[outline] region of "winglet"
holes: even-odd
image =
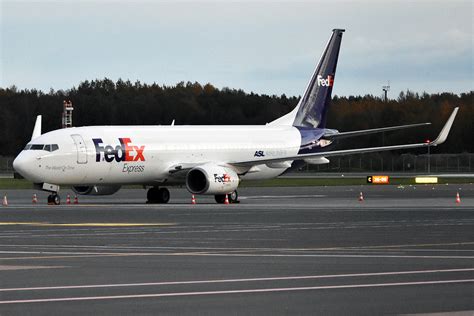
[[[41,133],[42,127],[42,116],[40,115],[38,115],[36,119],[35,125],[33,131],[31,139],[32,140],[40,136],[42,132]]]
[[[445,142],[453,123],[459,108],[460,107],[456,107],[453,111],[437,138],[432,142],[428,145],[436,146]]]

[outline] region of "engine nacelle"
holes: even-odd
[[[111,186],[101,185],[94,186],[96,185],[92,186],[75,186],[71,188],[76,194],[83,195],[110,195],[116,193],[121,187],[120,185],[116,186],[110,185]]]
[[[188,191],[194,194],[206,194],[210,195],[227,194],[232,192],[237,189],[240,180],[236,172],[232,168],[210,164],[204,164],[206,165],[199,166],[192,169],[187,173],[186,180],[186,184]]]

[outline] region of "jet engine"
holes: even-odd
[[[204,165],[195,167],[188,172],[186,178],[186,184],[188,191],[194,194],[205,194],[210,195],[227,194],[236,190],[239,184],[239,178],[236,172],[232,169],[228,167],[210,164],[206,164]]]
[[[104,185],[97,185],[92,186],[73,186],[72,189],[76,194],[83,195],[110,195],[115,193],[122,187],[119,185],[108,185],[110,186]]]

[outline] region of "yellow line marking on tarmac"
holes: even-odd
[[[23,270],[42,269],[49,269],[66,268],[66,266],[21,266],[15,265],[17,266],[7,265],[0,265],[0,271],[8,271]]]
[[[104,257],[116,257],[131,256],[128,254],[99,254],[95,255],[92,254],[88,255],[70,255],[50,256],[40,256],[20,257],[16,257],[0,258],[1,261],[8,260],[27,260],[46,259],[60,259],[79,258],[83,258]]]
[[[15,225],[31,226],[54,227],[128,227],[149,226],[172,226],[177,224],[175,223],[60,223],[38,222],[0,222],[0,226]]]

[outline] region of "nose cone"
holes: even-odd
[[[24,177],[28,179],[29,178],[29,174],[28,170],[31,169],[31,165],[32,161],[22,152],[17,156],[13,162],[13,169]]]

